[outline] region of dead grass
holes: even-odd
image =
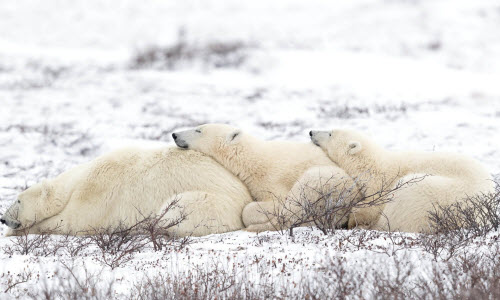
[[[29,267],[17,274],[3,273],[0,277],[0,287],[5,295],[35,299],[287,299],[494,299],[500,298],[500,235],[498,225],[499,192],[494,193],[468,197],[464,202],[448,207],[436,207],[429,217],[436,231],[432,234],[418,234],[410,235],[398,232],[382,232],[366,230],[338,230],[334,226],[321,229],[324,235],[315,235],[302,232],[291,239],[285,235],[256,235],[253,246],[265,247],[273,243],[283,243],[283,239],[298,245],[325,247],[325,257],[312,265],[297,267],[300,262],[294,258],[268,258],[263,255],[248,255],[239,261],[225,260],[223,256],[213,256],[204,264],[199,264],[174,272],[168,268],[157,271],[158,262],[153,263],[154,268],[146,269],[134,264],[135,273],[128,292],[118,295],[115,287],[122,282],[111,276],[113,269],[124,267],[134,262],[136,253],[155,252],[174,253],[188,244],[169,235],[167,230],[183,220],[163,220],[164,214],[149,216],[131,226],[98,231],[88,236],[54,236],[48,234],[31,235],[27,233],[11,239],[11,243],[3,248],[5,254],[53,258],[60,266],[47,272],[36,272]],[[87,256],[101,268],[91,271],[81,259]],[[367,252],[357,260],[347,259],[343,255]],[[326,218],[324,214],[319,214],[318,219]],[[167,255],[159,259],[171,259]]]
[[[133,57],[131,63],[131,68],[136,69],[162,69],[173,70],[192,65],[200,65],[204,68],[236,68],[242,65],[246,60],[248,55],[247,51],[250,46],[240,41],[213,41],[205,43],[197,43],[191,42],[186,39],[185,31],[181,29],[178,34],[178,40],[172,45],[162,47],[158,46],[152,46],[138,51]]]

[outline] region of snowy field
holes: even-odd
[[[132,143],[146,146],[163,143],[170,144],[172,131],[211,122],[232,124],[264,139],[284,139],[308,142],[308,130],[347,127],[368,132],[388,148],[459,152],[473,156],[487,166],[496,177],[500,175],[500,6],[498,1],[417,0],[285,1],[98,1],[18,0],[0,2],[0,214],[4,211],[25,187],[120,146]],[[196,275],[199,282],[225,272],[238,283],[210,288],[222,293],[238,287],[260,286],[266,294],[247,294],[247,299],[264,297],[343,298],[377,298],[381,294],[372,287],[372,282],[383,278],[394,285],[409,286],[439,273],[444,283],[454,276],[473,276],[462,270],[444,271],[454,259],[447,260],[446,254],[435,256],[410,241],[417,236],[342,230],[331,236],[325,236],[315,229],[300,229],[294,238],[276,233],[256,234],[237,232],[192,239],[188,246],[154,252],[149,246],[132,256],[131,260],[112,269],[101,262],[97,248],[89,247],[78,254],[33,252],[27,255],[5,251],[14,238],[0,238],[0,298],[27,297],[65,277],[74,289],[81,288],[86,269],[98,278],[99,291],[111,288],[107,298],[138,298],[137,285],[162,273],[166,283]],[[473,243],[455,255],[475,253],[480,258],[476,265],[493,263],[485,257],[500,258],[498,232]],[[450,284],[439,289],[447,293],[461,288]],[[423,287],[414,288],[423,298],[430,292]],[[167,297],[176,298],[189,297],[181,293]],[[192,283],[180,280],[189,291]],[[142,298],[155,298],[144,291]],[[340,285],[348,291],[339,293]],[[394,298],[405,298],[395,292]],[[492,270],[500,272],[497,264]]]

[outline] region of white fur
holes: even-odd
[[[474,194],[492,192],[495,188],[490,174],[480,163],[466,156],[449,153],[425,152],[401,152],[389,151],[379,146],[373,140],[362,134],[351,130],[336,130],[329,132],[312,132],[311,140],[323,149],[333,161],[338,163],[351,177],[357,178],[366,185],[366,195],[371,195],[382,189],[389,189],[397,184],[407,182],[413,178],[424,178],[393,192],[393,201],[385,205],[360,209],[354,211],[348,227],[358,226],[366,228],[412,232],[429,231],[428,211],[433,210],[433,205],[447,206]]]
[[[275,230],[277,225],[267,217],[280,207],[288,199],[294,198],[290,191],[295,185],[295,194],[306,185],[311,185],[313,173],[317,181],[314,185],[330,180],[333,185],[343,185],[349,182],[353,185],[350,177],[324,154],[320,149],[309,143],[302,143],[279,141],[264,141],[247,134],[236,128],[221,124],[206,124],[195,129],[176,133],[176,143],[181,147],[186,147],[209,155],[241,179],[247,186],[256,202],[250,204],[243,210],[243,220],[249,231]],[[310,168],[321,167],[329,167],[320,171]],[[307,173],[309,169],[312,173]],[[294,206],[289,203],[290,207]]]
[[[241,213],[245,205],[251,201],[251,197],[246,187],[236,177],[210,158],[198,152],[173,148],[148,149],[126,148],[102,156],[90,162],[73,168],[52,179],[34,185],[19,195],[20,205],[16,201],[3,217],[13,219],[24,225],[36,223],[31,232],[36,233],[57,227],[56,233],[82,234],[91,232],[93,229],[115,227],[121,223],[127,226],[134,224],[145,216],[158,213],[175,199],[180,199],[179,208],[169,211],[164,217],[168,219],[177,218],[184,209],[188,214],[187,220],[172,229],[170,233],[180,236],[191,234],[196,236],[242,229]],[[16,230],[10,230],[10,235],[17,234]]]

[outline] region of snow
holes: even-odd
[[[301,1],[297,0],[209,1],[97,1],[19,0],[0,3],[0,136],[0,212],[4,211],[23,188],[112,149],[131,144],[147,147],[171,143],[171,131],[210,122],[228,122],[264,139],[308,140],[307,132],[312,129],[350,127],[369,132],[388,148],[460,152],[474,157],[486,165],[493,174],[500,174],[500,33],[500,6],[497,1],[404,0]],[[328,256],[342,256],[353,264],[360,265],[359,261],[377,267],[386,255],[355,249],[340,250],[330,247],[337,237],[324,237],[314,230],[312,235],[323,241],[316,244],[301,243],[273,233],[258,235],[242,232],[198,238],[185,250],[168,257],[151,251],[137,255],[133,262],[114,270],[104,270],[109,277],[122,278],[115,287],[120,294],[139,276],[135,269],[148,268],[149,262],[159,258],[163,267],[172,272],[230,257],[229,261],[249,262],[250,257],[261,256],[268,261],[290,256],[301,262],[286,270],[296,276],[308,276],[318,270],[311,266]],[[131,67],[134,55],[151,46],[165,47],[177,43],[181,30],[188,45],[204,46],[212,42],[225,43],[241,42],[247,59],[238,67],[217,68],[196,57],[182,62],[173,69]],[[48,272],[56,267],[55,257],[7,256],[0,251],[0,272],[16,273],[27,267]],[[404,249],[418,258],[422,272],[432,264],[432,260],[419,250]],[[81,256],[78,261],[99,270],[98,262]],[[9,243],[10,239],[0,238],[0,247]],[[390,247],[390,241],[379,239],[385,247]],[[21,284],[12,293],[21,293]]]

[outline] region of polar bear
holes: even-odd
[[[179,201],[174,209],[170,209],[163,217],[167,220],[177,219],[183,214],[187,214],[187,218],[177,226],[172,228],[169,233],[178,236],[192,235],[196,236],[238,230],[244,228],[241,216],[244,206],[251,201],[251,197],[245,185],[232,174],[208,156],[195,151],[184,151],[174,147],[165,147],[154,149],[142,149],[129,147],[106,154],[92,161],[75,167],[57,176],[34,185],[20,194],[17,199],[1,218],[1,222],[11,227],[7,235],[16,235],[29,226],[30,233],[45,232],[75,234],[91,234],[93,230],[114,228],[118,226],[132,226],[145,217],[160,213],[174,201]]]
[[[429,232],[431,228],[428,219],[428,212],[434,209],[434,205],[448,206],[466,197],[481,193],[488,193],[494,191],[494,183],[491,176],[480,163],[466,156],[451,153],[425,152],[399,152],[386,150],[364,134],[351,130],[335,130],[331,131],[311,131],[310,135],[312,142],[323,149],[332,160],[345,170],[352,178],[358,178],[367,185],[364,193],[368,195],[374,195],[383,188],[387,189],[390,182],[394,188],[395,184],[410,183],[398,189],[391,195],[392,200],[384,205],[373,207],[362,208],[352,212],[354,216],[349,221],[349,228],[358,225],[363,228],[370,228],[384,230],[395,230],[409,232]]]
[[[301,206],[300,194],[306,190],[306,197],[316,194],[315,187],[328,185],[332,188],[337,188],[339,193],[330,195],[329,198],[346,197],[345,189],[354,189],[355,185],[349,176],[326,156],[320,149],[309,143],[303,143],[279,141],[264,141],[245,133],[238,129],[224,124],[205,124],[191,130],[173,133],[173,138],[177,145],[182,148],[196,150],[211,156],[243,181],[247,186],[255,201],[246,206],[243,212],[243,219],[248,231],[260,231],[281,229],[294,223],[293,219],[283,222],[278,222],[275,214],[285,213],[296,219],[300,219],[299,211]]]

